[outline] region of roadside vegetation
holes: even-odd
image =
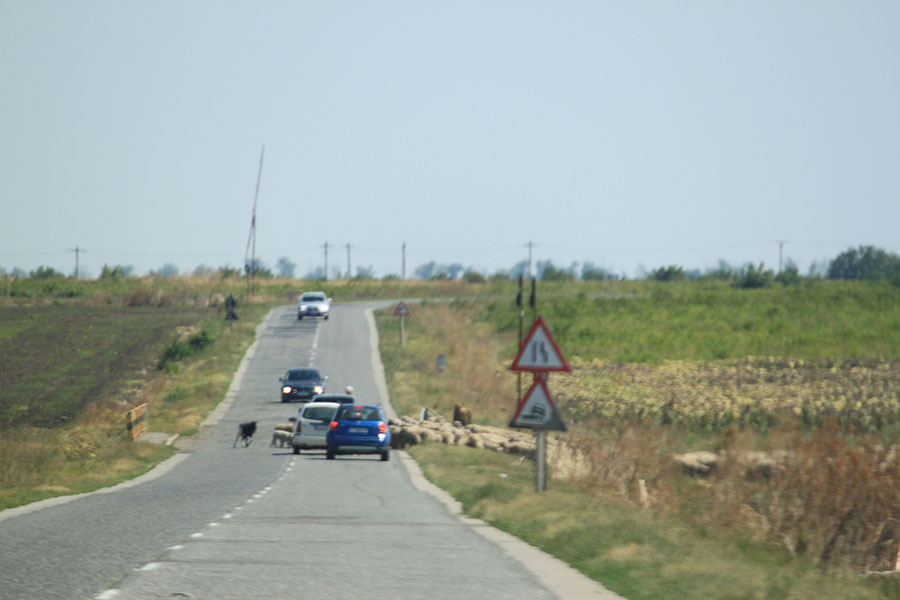
[[[299,290],[321,289],[339,301],[379,298],[412,299],[400,348],[397,318],[388,310],[375,313],[392,402],[400,414],[417,415],[423,406],[450,417],[456,404],[471,408],[476,423],[505,427],[530,379],[507,370],[518,345],[520,309],[526,330],[534,313],[542,315],[574,371],[550,376],[549,387],[570,431],[550,436],[586,468],[566,470],[551,461],[549,491],[534,493],[531,459],[430,443],[410,449],[429,477],[463,502],[466,511],[543,548],[629,598],[894,598],[900,596],[898,579],[863,574],[893,569],[900,540],[899,472],[894,454],[900,416],[900,288],[887,276],[868,281],[790,280],[743,286],[748,279],[680,279],[675,268],[659,280],[559,279],[538,282],[535,309],[515,306],[516,282],[507,278],[309,282],[275,278],[257,281],[250,296],[238,277],[142,278],[112,276],[92,282],[58,278],[0,278],[0,509],[54,496],[88,491],[134,477],[172,454],[173,448],[129,440],[123,414],[137,404],[149,403],[151,430],[191,436],[222,398],[259,322],[271,307],[293,302]],[[708,450],[725,459],[708,473],[685,472],[672,461],[674,453]],[[768,472],[752,474],[730,458],[754,452],[789,458]],[[230,292],[238,301],[236,322],[224,320],[224,299]],[[437,369],[437,355],[445,355],[445,369]]]
[[[893,570],[900,546],[897,444],[900,383],[900,289],[886,282],[809,281],[797,286],[746,289],[721,282],[609,282],[538,286],[537,307],[573,367],[572,374],[552,374],[548,385],[571,431],[551,436],[589,468],[565,470],[551,461],[549,493],[534,494],[530,460],[468,448],[448,448],[427,444],[411,449],[428,476],[463,502],[467,511],[554,553],[629,598],[835,598],[898,597],[898,577],[864,574]],[[449,417],[456,403],[471,408],[475,423],[506,426],[517,402],[518,376],[507,370],[518,344],[519,310],[512,297],[483,303],[465,300],[415,307],[406,321],[404,346],[400,349],[392,314],[378,315],[382,351],[393,404],[400,414],[417,415],[423,406]],[[721,460],[710,473],[686,473],[672,460],[675,454],[699,450],[715,452]],[[763,471],[749,471],[739,459],[761,453],[781,460]],[[446,357],[443,373],[434,366],[438,353]],[[533,313],[526,308],[526,330]]]

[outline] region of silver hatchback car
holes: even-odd
[[[327,402],[313,401],[306,404],[300,411],[295,423],[292,441],[293,453],[298,455],[302,449],[323,449],[327,448],[326,436],[331,422],[338,408],[341,404],[337,402]]]

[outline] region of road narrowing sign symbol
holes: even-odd
[[[526,394],[510,422],[510,427],[527,428],[547,430],[568,431],[562,420],[552,399],[545,382],[541,379],[537,379]]]
[[[570,372],[571,368],[563,356],[541,317],[537,317],[510,368],[513,371],[548,372]]]

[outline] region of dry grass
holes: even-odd
[[[498,369],[496,358],[500,350],[500,343],[487,325],[474,323],[463,311],[444,304],[431,304],[417,309],[406,320],[404,347],[400,348],[396,336],[382,333],[381,351],[387,355],[386,364],[400,358],[410,368],[386,373],[390,378],[391,402],[399,414],[415,415],[422,408],[431,408],[450,419],[456,404],[472,409],[474,422],[487,423],[501,422],[509,419],[516,406],[514,384],[508,373]],[[381,313],[378,317],[383,332],[394,332],[396,327],[396,317]],[[438,373],[436,363],[439,353],[446,356],[446,369]]]

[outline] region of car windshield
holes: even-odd
[[[290,370],[285,378],[289,380],[311,380],[318,379],[319,375],[318,371],[314,370],[306,369],[296,369],[294,370]]]
[[[323,420],[321,421],[331,420],[336,410],[336,407],[322,406],[308,406],[303,412],[302,417],[313,420]]]
[[[376,408],[357,406],[346,406],[341,408],[337,418],[339,420],[364,421],[370,421],[381,420],[380,411]]]
[[[304,294],[301,300],[308,302],[317,302],[324,301],[325,299],[324,295],[318,294]]]

